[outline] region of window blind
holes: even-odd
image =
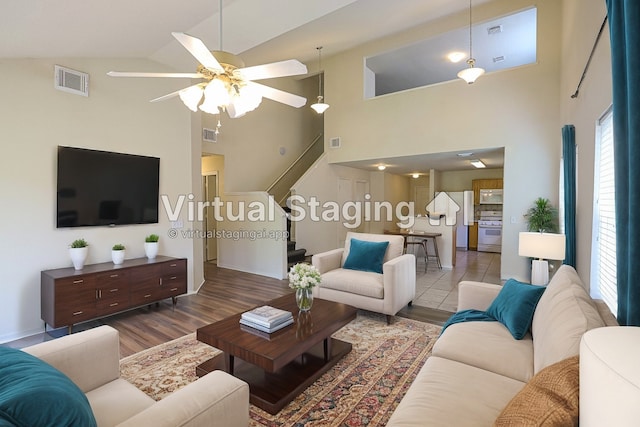
[[[597,293],[605,302],[614,314],[617,313],[616,246],[615,197],[614,157],[613,146],[614,140],[612,116],[611,108],[599,119],[596,146],[596,167],[595,176],[596,180],[594,187],[595,192],[593,249],[592,280],[596,281]]]

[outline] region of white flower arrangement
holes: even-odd
[[[293,289],[310,289],[321,283],[321,276],[318,270],[313,266],[307,263],[298,263],[291,268],[288,274],[289,282],[289,286]]]

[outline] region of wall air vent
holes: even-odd
[[[213,129],[203,128],[202,133],[202,137],[203,141],[208,142],[217,143],[217,134],[216,130]]]
[[[55,64],[54,69],[54,86],[56,89],[70,93],[87,97],[89,96],[89,74],[67,68]]]
[[[502,25],[497,25],[495,26],[494,26],[487,28],[487,31],[488,35],[493,35],[501,33],[503,30]]]
[[[334,137],[329,139],[329,147],[332,148],[340,148],[341,146],[341,138],[339,137]]]
[[[505,59],[505,57],[501,55],[502,56],[497,56],[492,58],[492,59],[494,63],[503,62]]]

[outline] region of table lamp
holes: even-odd
[[[548,263],[545,259],[560,260],[564,260],[565,256],[565,234],[559,234],[536,232],[519,232],[519,255],[527,257],[537,258],[532,261],[531,279],[531,283],[535,285],[545,285],[549,282]]]

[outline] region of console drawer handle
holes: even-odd
[[[178,265],[175,263],[171,264],[170,263],[170,267],[175,267]]]
[[[115,302],[115,303],[110,304],[110,307],[113,307],[118,305],[120,303]]]
[[[119,274],[114,274],[110,275],[110,278],[115,278],[119,277]]]
[[[73,316],[77,316],[78,315],[83,314],[83,311],[77,311],[79,312],[75,312],[74,311]]]
[[[146,294],[148,295],[144,295],[144,298],[148,298],[151,297],[151,294]]]
[[[120,290],[117,288],[113,289],[111,289],[110,292],[117,292]]]
[[[177,286],[176,288],[172,288],[171,291],[177,291],[178,290]]]
[[[79,284],[84,282],[84,280],[82,279],[78,279],[80,280],[75,280],[74,279],[73,284]]]
[[[171,275],[170,280],[176,280],[177,278],[177,276],[172,276]]]

